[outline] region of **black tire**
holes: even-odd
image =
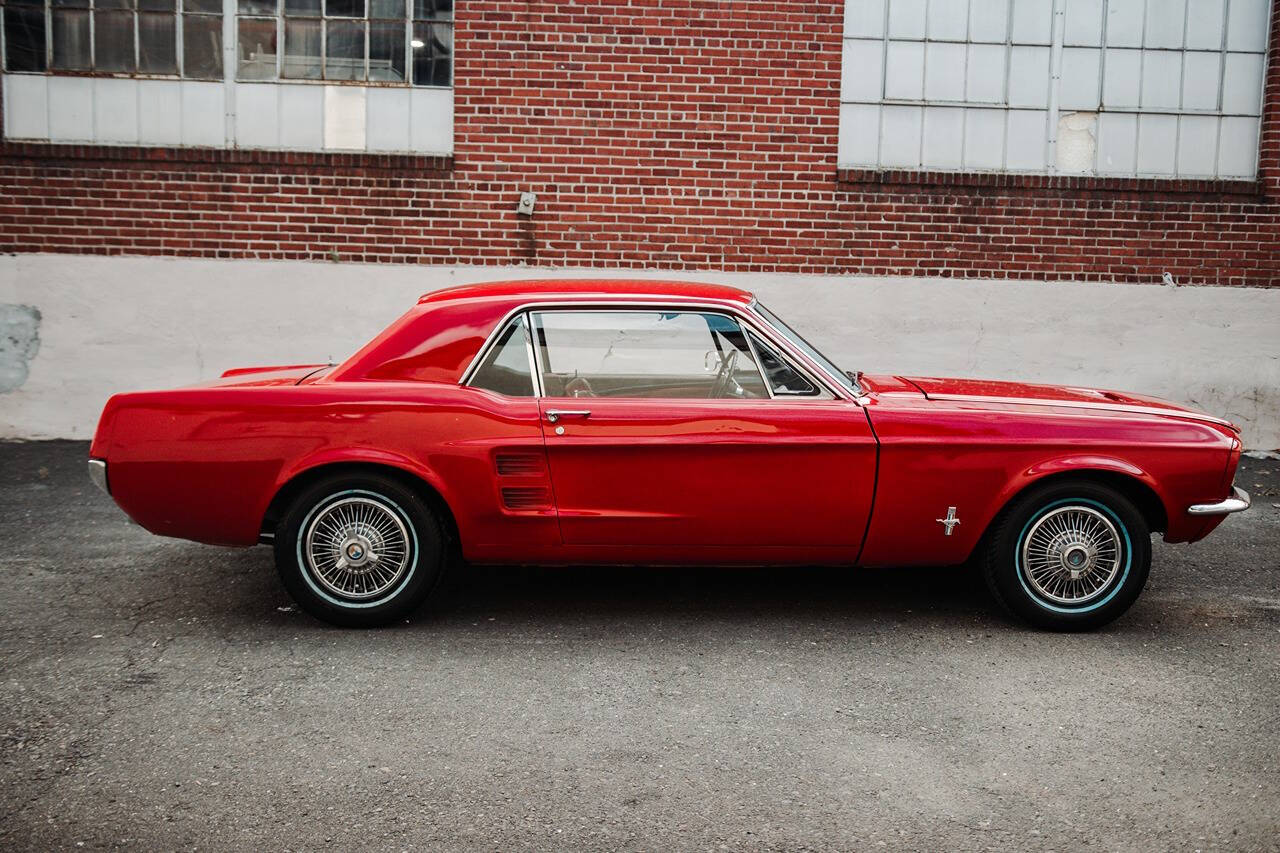
[[[432,509],[411,489],[391,478],[372,475],[340,475],[317,482],[300,494],[278,524],[274,541],[276,563],[283,584],[300,607],[320,620],[339,626],[360,628],[379,627],[404,618],[423,603],[438,583],[444,571],[446,550],[442,526]],[[344,562],[345,572],[329,565],[330,579],[325,579],[311,554],[319,554],[321,562],[344,556],[341,549],[354,546],[350,553],[369,562],[358,567]],[[382,526],[360,525],[359,519],[371,517]],[[349,586],[365,588],[345,591],[339,588],[345,580]],[[344,512],[349,513],[352,521],[340,524]]]
[[[1112,488],[1088,482],[1059,481],[1033,489],[1016,499],[998,518],[986,540],[982,563],[983,576],[994,598],[1011,614],[1039,628],[1060,631],[1086,631],[1105,625],[1125,613],[1139,596],[1148,578],[1151,560],[1150,532],[1144,518],[1130,500]],[[1093,535],[1055,532],[1054,523],[1067,524],[1072,520],[1089,527]],[[1071,561],[1081,561],[1080,579],[1073,581]],[[1031,572],[1024,567],[1024,543],[1033,568]],[[1055,589],[1055,584],[1074,584],[1074,588]]]

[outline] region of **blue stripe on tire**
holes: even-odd
[[[1099,502],[1082,498],[1070,498],[1054,502],[1044,507],[1031,518],[1024,526],[1015,545],[1015,567],[1019,582],[1026,593],[1038,606],[1054,612],[1066,614],[1077,614],[1090,612],[1103,606],[1113,598],[1123,588],[1132,563],[1132,543],[1126,526],[1111,508]],[[1121,576],[1113,589],[1102,599],[1086,606],[1075,608],[1066,608],[1047,603],[1033,593],[1026,583],[1022,561],[1022,543],[1031,525],[1044,514],[1055,508],[1067,504],[1083,504],[1091,506],[1103,512],[1113,520],[1124,537],[1125,545],[1125,563]]]

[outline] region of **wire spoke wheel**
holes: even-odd
[[[396,586],[403,579],[410,564],[410,536],[404,520],[389,506],[375,497],[353,496],[325,505],[312,519],[304,532],[302,552],[312,577],[330,592],[347,600],[360,601],[377,598]]]
[[[1039,517],[1026,532],[1020,546],[1022,574],[1036,594],[1053,603],[1070,606],[1084,605],[1105,593],[1119,572],[1123,561],[1121,537],[1114,522],[1103,513],[1088,506],[1072,504],[1056,508]]]

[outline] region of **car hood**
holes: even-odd
[[[929,399],[962,400],[997,403],[1013,403],[1089,409],[1122,413],[1159,414],[1209,422],[1238,429],[1229,421],[1199,410],[1154,397],[1123,392],[1083,387],[1047,385],[976,379],[925,377],[897,377],[913,385]]]

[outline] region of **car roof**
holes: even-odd
[[[479,284],[463,285],[426,293],[419,299],[418,304],[437,304],[455,300],[505,298],[552,299],[585,297],[615,299],[665,297],[693,300],[729,302],[747,305],[754,299],[751,293],[730,286],[683,281],[632,279],[581,278],[577,279],[538,279],[501,281]]]

